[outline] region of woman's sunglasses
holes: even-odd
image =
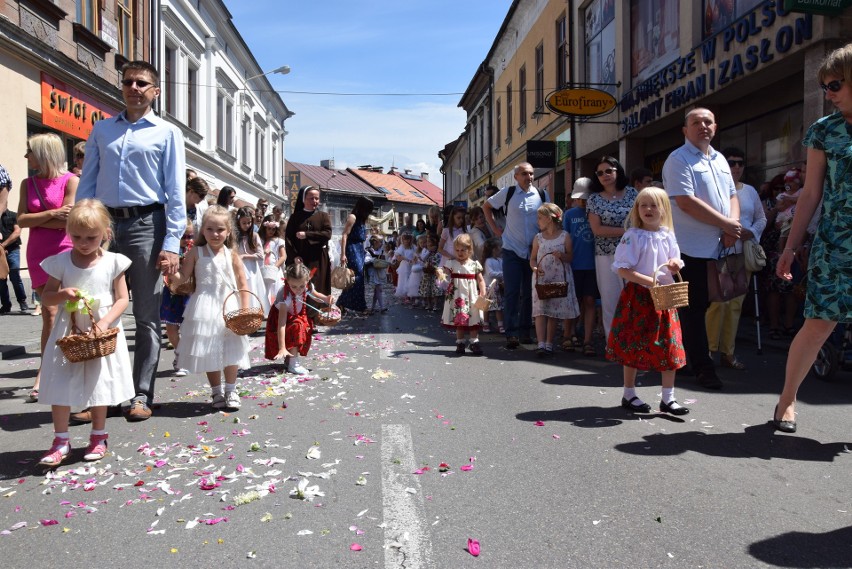
[[[744,165],[744,160],[734,160],[728,159],[728,164],[733,167],[734,166],[743,167]]]
[[[596,171],[596,175],[599,177],[603,177],[605,175],[609,175],[617,172],[618,171],[614,168],[604,168],[606,169],[600,171]]]
[[[840,79],[838,80],[834,80],[826,84],[820,82],[820,86],[824,93],[827,93],[828,91],[835,92],[833,93],[839,92],[842,87],[842,83],[844,82],[844,79]]]

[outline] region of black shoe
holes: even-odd
[[[2,306],[4,307],[0,307],[0,314],[7,314],[11,312],[11,306]]]
[[[463,343],[457,343],[455,353],[460,355],[465,353],[465,344]]]
[[[472,342],[469,346],[470,351],[475,355],[479,356],[483,354],[483,351],[481,347],[480,342],[476,341],[478,342]]]
[[[639,398],[635,396],[628,401],[626,398],[622,398],[621,407],[632,412],[637,413],[650,413],[651,409],[650,405],[642,402]]]
[[[795,433],[797,429],[796,421],[791,421],[780,419],[776,419],[775,417],[777,413],[777,404],[773,414],[772,422],[775,429],[787,433]]]
[[[516,349],[519,347],[520,343],[517,337],[511,336],[512,337],[508,337],[507,341],[506,346],[507,349],[512,350]]]
[[[677,403],[678,402],[674,400],[667,404],[661,400],[659,408],[660,412],[667,413],[678,416],[687,415],[690,411],[689,409]]]
[[[708,371],[701,371],[697,373],[697,380],[699,385],[708,389],[719,390],[723,389],[723,384],[716,374],[712,369]]]
[[[542,359],[546,357],[547,356],[546,351],[544,347],[539,347],[537,350],[537,354],[538,358]]]

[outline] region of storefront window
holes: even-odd
[[[728,26],[734,21],[740,17],[746,14],[756,7],[761,4],[765,0],[704,0],[704,8],[702,13],[703,23],[703,38],[705,39],[719,32]]]
[[[634,87],[679,57],[679,5],[677,0],[631,0],[631,76]]]
[[[615,24],[614,20],[615,8],[615,0],[594,0],[585,11],[586,78],[587,82],[591,84],[598,84],[600,88],[614,95],[616,91],[615,80]]]

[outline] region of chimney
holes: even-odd
[[[332,170],[335,169],[335,162],[333,158],[332,159],[324,160],[320,161],[320,166],[328,170]]]
[[[423,181],[429,181],[429,173],[427,172],[421,172],[420,176]]]
[[[383,171],[383,167],[381,166],[375,166],[370,168],[372,172],[377,173],[382,173]]]
[[[390,169],[389,174],[393,174],[397,172],[399,170],[397,167],[393,166]]]
[[[409,169],[405,169],[404,171],[406,175],[411,175],[411,170]]]

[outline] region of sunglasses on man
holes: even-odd
[[[125,79],[120,82],[125,87],[131,87],[135,84],[139,89],[144,89],[153,84],[147,81],[135,79]]]

